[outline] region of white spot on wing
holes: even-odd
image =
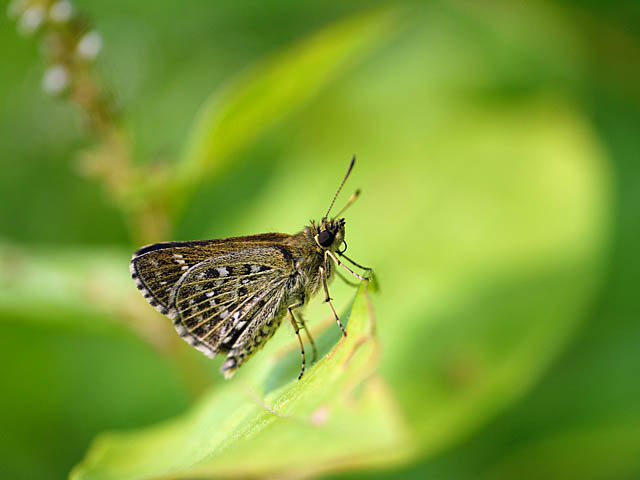
[[[226,267],[216,267],[217,270],[220,276],[223,277],[229,275],[229,272]]]
[[[209,347],[203,344],[194,345],[195,348],[210,358],[214,358],[216,356],[216,352],[212,351]]]
[[[260,271],[260,266],[258,265],[251,265],[251,273],[256,273]]]
[[[207,293],[206,291],[206,296],[210,298],[214,296],[215,294],[215,292],[213,291],[208,291]]]
[[[223,319],[225,319],[229,314],[229,310],[227,310],[223,311],[220,315],[220,318]]]

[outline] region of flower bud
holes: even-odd
[[[52,21],[58,23],[63,23],[67,21],[72,17],[73,13],[73,7],[70,1],[66,0],[61,0],[56,2],[50,7],[49,12],[49,16]]]
[[[78,54],[81,58],[90,59],[94,59],[99,53],[102,47],[102,38],[98,32],[94,31],[90,31],[83,36],[80,40],[76,48]]]
[[[42,82],[42,87],[45,93],[52,95],[57,95],[64,91],[69,84],[69,74],[67,68],[62,65],[53,65],[46,70]]]

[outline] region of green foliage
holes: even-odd
[[[598,478],[633,477],[640,469],[634,448],[640,443],[635,367],[640,333],[637,326],[638,136],[640,68],[611,45],[635,52],[639,40],[624,31],[634,17],[601,19],[582,10],[536,2],[520,7],[452,3],[323,5],[322,16],[310,6],[270,5],[264,21],[236,2],[194,7],[180,23],[169,4],[127,3],[126,22],[110,3],[86,3],[105,33],[105,71],[135,98],[122,121],[136,156],[178,158],[167,162],[140,161],[130,200],[168,207],[171,237],[152,241],[228,236],[272,231],[293,232],[323,214],[353,152],[359,158],[345,191],[361,186],[363,195],[346,213],[349,256],[374,268],[382,288],[372,298],[363,284],[356,293],[337,280],[330,291],[348,323],[349,337],[343,342],[321,299],[312,300],[304,316],[319,344],[321,357],[298,383],[298,345],[287,325],[227,383],[219,375],[220,359],[208,360],[179,339],[168,321],[147,306],[128,277],[127,260],[138,245],[126,238],[124,225],[142,221],[112,207],[121,204],[72,171],[67,160],[85,143],[69,110],[36,95],[39,79],[32,75],[38,54],[0,28],[0,49],[22,48],[6,82],[5,140],[0,140],[3,160],[0,261],[0,362],[10,368],[2,378],[3,435],[0,439],[0,473],[7,478],[59,478],[73,467],[74,479],[174,478],[327,475],[366,471],[381,478],[527,478]],[[232,52],[222,38],[245,39]],[[594,39],[602,39],[601,51],[592,52]],[[597,456],[604,446],[610,449],[606,459]]]
[[[291,342],[286,349],[243,366],[241,378],[206,394],[186,415],[157,426],[129,434],[105,434],[99,437],[83,463],[77,467],[71,477],[75,479],[111,479],[220,477],[241,477],[270,474],[306,474],[343,467],[382,465],[405,451],[406,428],[388,389],[375,373],[379,359],[379,345],[373,333],[374,315],[365,285],[361,285],[351,307],[342,318],[348,322],[348,337],[335,345],[335,332],[326,332],[320,338],[320,359],[299,382],[295,380],[299,362],[297,342]]]
[[[383,10],[347,19],[322,30],[294,47],[250,69],[231,81],[221,92],[216,92],[205,103],[194,126],[181,160],[177,165],[172,179],[179,194],[173,199],[177,204],[185,202],[189,184],[197,183],[233,158],[232,154],[249,144],[277,122],[309,101],[337,75],[362,60],[363,55],[386,38],[394,28],[396,14],[391,10]]]

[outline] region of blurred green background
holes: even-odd
[[[40,84],[49,64],[42,54],[46,34],[18,34],[15,20],[0,17],[0,165],[0,473],[3,478],[65,478],[73,466],[85,460],[76,478],[181,478],[195,475],[184,469],[207,457],[199,476],[242,476],[266,441],[282,454],[263,459],[251,476],[347,478],[640,479],[640,321],[638,238],[640,234],[640,6],[635,1],[489,2],[456,1],[252,2],[84,1],[72,5],[102,36],[102,51],[90,67],[120,113],[113,122],[127,153],[103,148],[106,136],[92,129],[67,96],[45,95]],[[130,280],[127,265],[131,252],[146,242],[211,238],[274,231],[293,233],[323,214],[354,152],[359,159],[338,205],[358,186],[363,195],[346,214],[349,256],[374,268],[382,290],[372,297],[381,352],[374,389],[342,419],[343,434],[308,425],[285,431],[288,419],[282,417],[251,444],[252,433],[231,425],[224,445],[183,458],[174,466],[138,464],[127,477],[118,468],[177,436],[143,428],[165,421],[174,426],[227,405],[214,427],[236,416],[253,400],[237,392],[252,386],[266,360],[295,339],[287,327],[228,383],[217,373],[222,360],[209,361],[175,336],[171,323],[149,308]],[[123,440],[118,435],[95,437],[104,431],[143,431],[127,457],[100,455]],[[347,308],[355,292],[337,280],[330,289],[338,307]],[[304,316],[311,326],[328,315],[318,297]],[[279,392],[306,392],[293,373]],[[98,158],[107,174],[87,174],[87,158]],[[270,388],[255,387],[255,396],[269,399]],[[340,435],[360,449],[341,448]],[[304,447],[295,459],[290,454],[295,443]]]

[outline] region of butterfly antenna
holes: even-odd
[[[346,204],[338,213],[333,216],[333,220],[334,219],[340,216],[358,197],[360,193],[360,189],[357,189],[352,195]]]
[[[351,161],[347,171],[338,189],[335,194],[328,210],[323,219],[327,219],[330,211],[334,204],[351,171],[353,167],[355,162],[356,157],[354,154]]]

